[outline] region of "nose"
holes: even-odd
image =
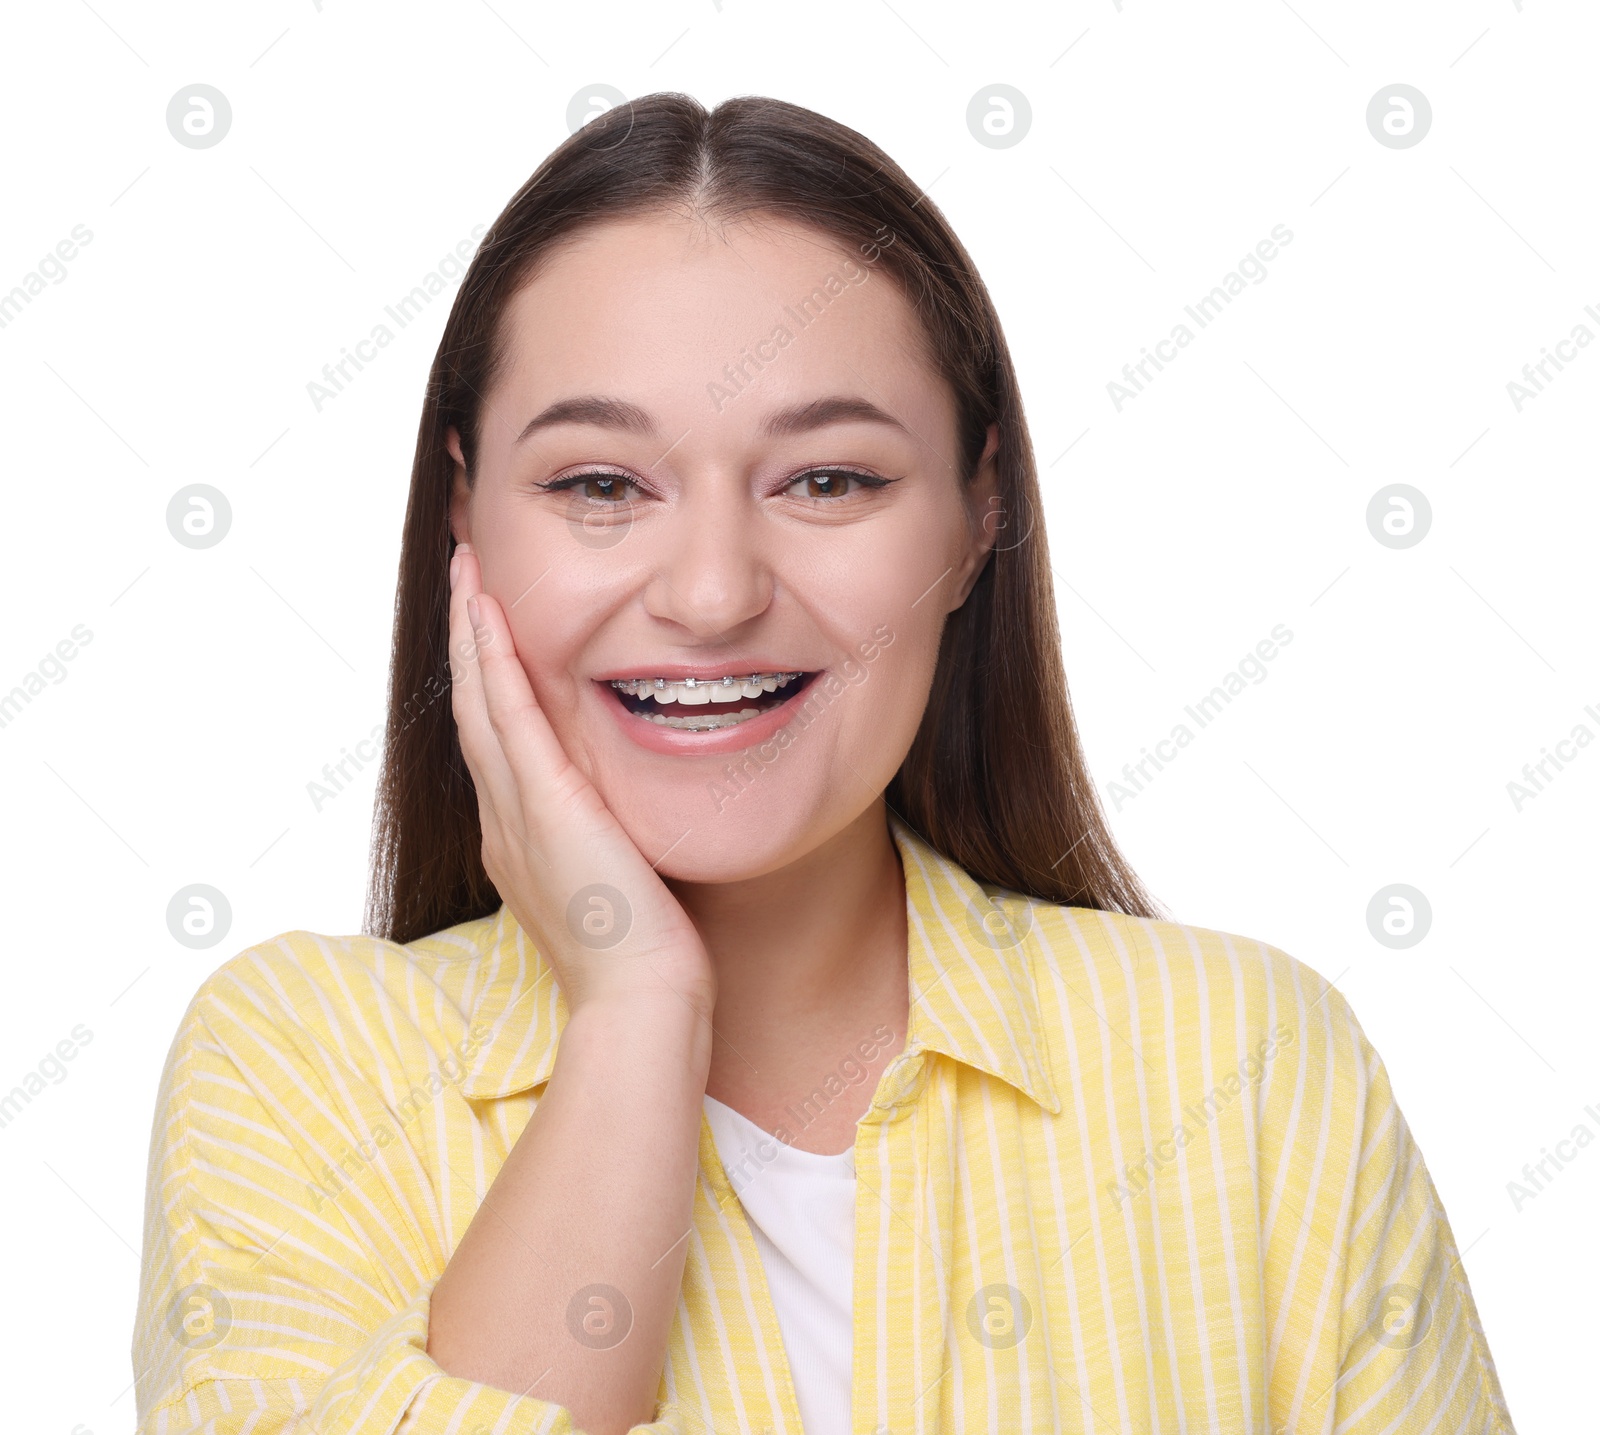
[[[695,499],[682,501],[668,522],[651,525],[651,575],[642,596],[650,616],[675,626],[698,639],[719,638],[764,613],[773,601],[774,577],[760,517],[748,492],[738,493],[736,485],[685,485],[700,490]]]

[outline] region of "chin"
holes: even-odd
[[[570,736],[579,765],[648,863],[663,877],[686,883],[727,883],[758,878],[802,859],[859,818],[868,793],[886,785],[912,739],[921,712],[910,707],[872,713],[870,724],[852,687],[805,702],[806,682],[801,681],[794,701],[773,707],[746,723],[707,735],[661,729],[644,723],[608,692],[595,692]],[[881,768],[882,784],[869,787]]]
[[[730,823],[726,829],[692,833],[656,870],[667,880],[709,884],[748,881],[782,869],[821,844],[822,836],[810,829],[778,830],[759,820]]]
[[[848,821],[848,814],[830,826],[819,802],[798,801],[795,792],[762,791],[760,782],[722,803],[720,811],[704,780],[690,792],[659,792],[654,799],[639,791],[608,804],[643,855],[663,878],[690,883],[727,883],[756,878],[786,866],[820,844],[834,828]]]

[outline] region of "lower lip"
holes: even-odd
[[[824,674],[819,671],[795,696],[737,725],[701,732],[663,726],[631,712],[617,700],[607,685],[601,683],[602,701],[614,715],[625,736],[647,750],[668,755],[692,755],[719,756],[740,752],[771,739],[799,710],[803,698]],[[677,705],[663,705],[663,712]],[[686,708],[684,716],[694,710]]]

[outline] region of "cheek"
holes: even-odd
[[[572,553],[573,542],[567,525],[536,521],[531,514],[512,511],[488,514],[491,538],[486,541],[483,562],[485,588],[497,598],[510,629],[516,653],[537,702],[571,754],[580,693],[574,674],[593,633],[597,614],[606,611],[606,596],[592,591],[592,568]]]
[[[810,595],[817,606],[825,606],[842,628],[858,631],[868,641],[876,628],[884,625],[896,639],[895,661],[909,661],[905,654],[936,652],[947,612],[954,597],[958,570],[970,540],[965,517],[955,497],[942,491],[920,493],[882,524],[865,526],[858,542],[840,544],[825,585],[814,583]]]
[[[865,685],[906,681],[919,688],[932,676],[955,582],[951,537],[944,524],[933,522],[930,515],[919,515],[921,524],[908,524],[894,535],[896,541],[871,553],[858,555],[829,602],[840,631],[851,633],[851,641],[840,645],[852,653],[854,665],[872,674]]]
[[[835,634],[841,656],[834,668],[839,702],[848,712],[839,733],[861,775],[887,780],[899,765],[920,727],[938,658],[953,578],[950,529],[943,513],[918,513],[896,530],[894,540],[832,573],[824,591],[814,586],[807,595],[821,625]]]
[[[536,701],[569,752],[571,748],[568,740],[577,723],[578,688],[572,673],[572,665],[581,649],[581,637],[565,631],[553,612],[559,611],[559,605],[540,611],[529,610],[529,596],[509,617],[516,652]]]
[[[922,618],[920,606],[898,624],[888,621],[856,642],[854,660],[840,664],[836,672],[850,715],[845,738],[856,755],[856,763],[869,765],[884,782],[898,767],[920,726],[939,652],[939,626]],[[936,609],[931,616],[942,617]]]

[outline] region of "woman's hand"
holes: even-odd
[[[454,714],[479,801],[484,866],[513,915],[551,964],[569,1009],[550,1079],[431,1294],[427,1354],[449,1375],[563,1405],[579,1430],[622,1431],[651,1419],[680,1286],[693,1214],[715,991],[714,971],[692,922],[562,747],[534,697],[498,602],[482,592],[478,558],[463,544],[453,558],[450,616]],[[578,1325],[597,1286],[608,1291],[609,1312],[627,1338],[597,1347]]]
[[[592,1004],[681,1002],[708,1021],[715,1001],[715,973],[693,923],[592,786],[567,755],[538,704],[514,646],[508,621],[496,599],[483,592],[479,558],[468,544],[459,544],[451,562],[450,636],[453,710],[462,748],[478,795],[484,867],[510,911],[554,969],[570,1013]]]

